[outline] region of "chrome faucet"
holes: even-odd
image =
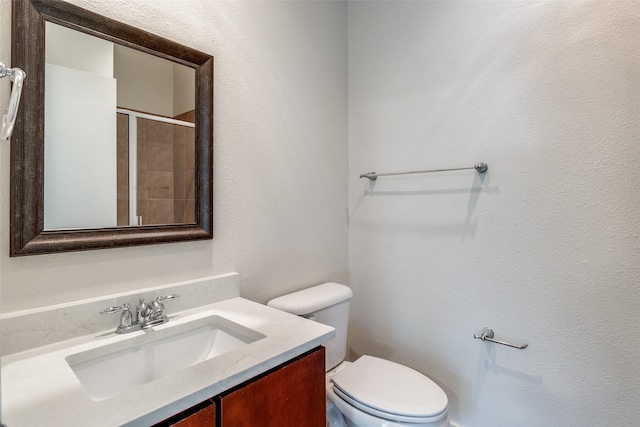
[[[165,297],[159,296],[149,304],[145,303],[143,298],[139,298],[139,304],[136,309],[136,318],[134,322],[129,303],[125,303],[121,306],[109,307],[99,313],[101,314],[113,314],[121,312],[120,323],[115,332],[118,334],[122,334],[131,332],[162,324],[168,322],[169,318],[165,313],[165,308],[162,301],[174,300],[181,295],[171,294]]]

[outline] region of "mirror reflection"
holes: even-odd
[[[44,230],[92,228],[160,224],[195,224],[195,131],[195,72],[192,68],[48,22],[46,26],[45,105]]]

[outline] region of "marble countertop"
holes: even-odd
[[[2,358],[2,421],[10,427],[57,426],[147,426],[156,423],[269,370],[324,343],[335,335],[333,328],[276,310],[239,297],[229,299],[176,313],[168,312],[172,321],[155,329],[212,315],[218,315],[263,334],[265,337],[224,354],[123,392],[103,401],[93,401],[84,389],[65,359],[67,356],[92,348],[123,340],[146,331],[117,335],[110,330],[79,337],[8,355]]]

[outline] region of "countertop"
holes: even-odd
[[[8,355],[2,358],[2,420],[8,427],[61,426],[95,427],[130,426],[147,426],[156,423],[269,370],[326,342],[335,335],[333,328],[286,313],[242,298],[237,297],[177,313],[169,312],[170,322],[155,329],[212,315],[218,315],[263,334],[263,338],[211,359],[98,402],[92,401],[64,358],[69,355],[145,333],[141,331],[120,335],[111,330],[72,339]]]

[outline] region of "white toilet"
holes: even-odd
[[[326,344],[326,360],[328,411],[329,424],[339,426],[341,421],[335,419],[336,407],[348,427],[449,427],[448,400],[444,391],[429,378],[410,368],[394,362],[366,355],[353,362],[343,361],[346,355],[349,306],[352,292],[348,287],[335,283],[326,283],[273,299],[267,304],[272,307],[335,327],[336,337]]]

